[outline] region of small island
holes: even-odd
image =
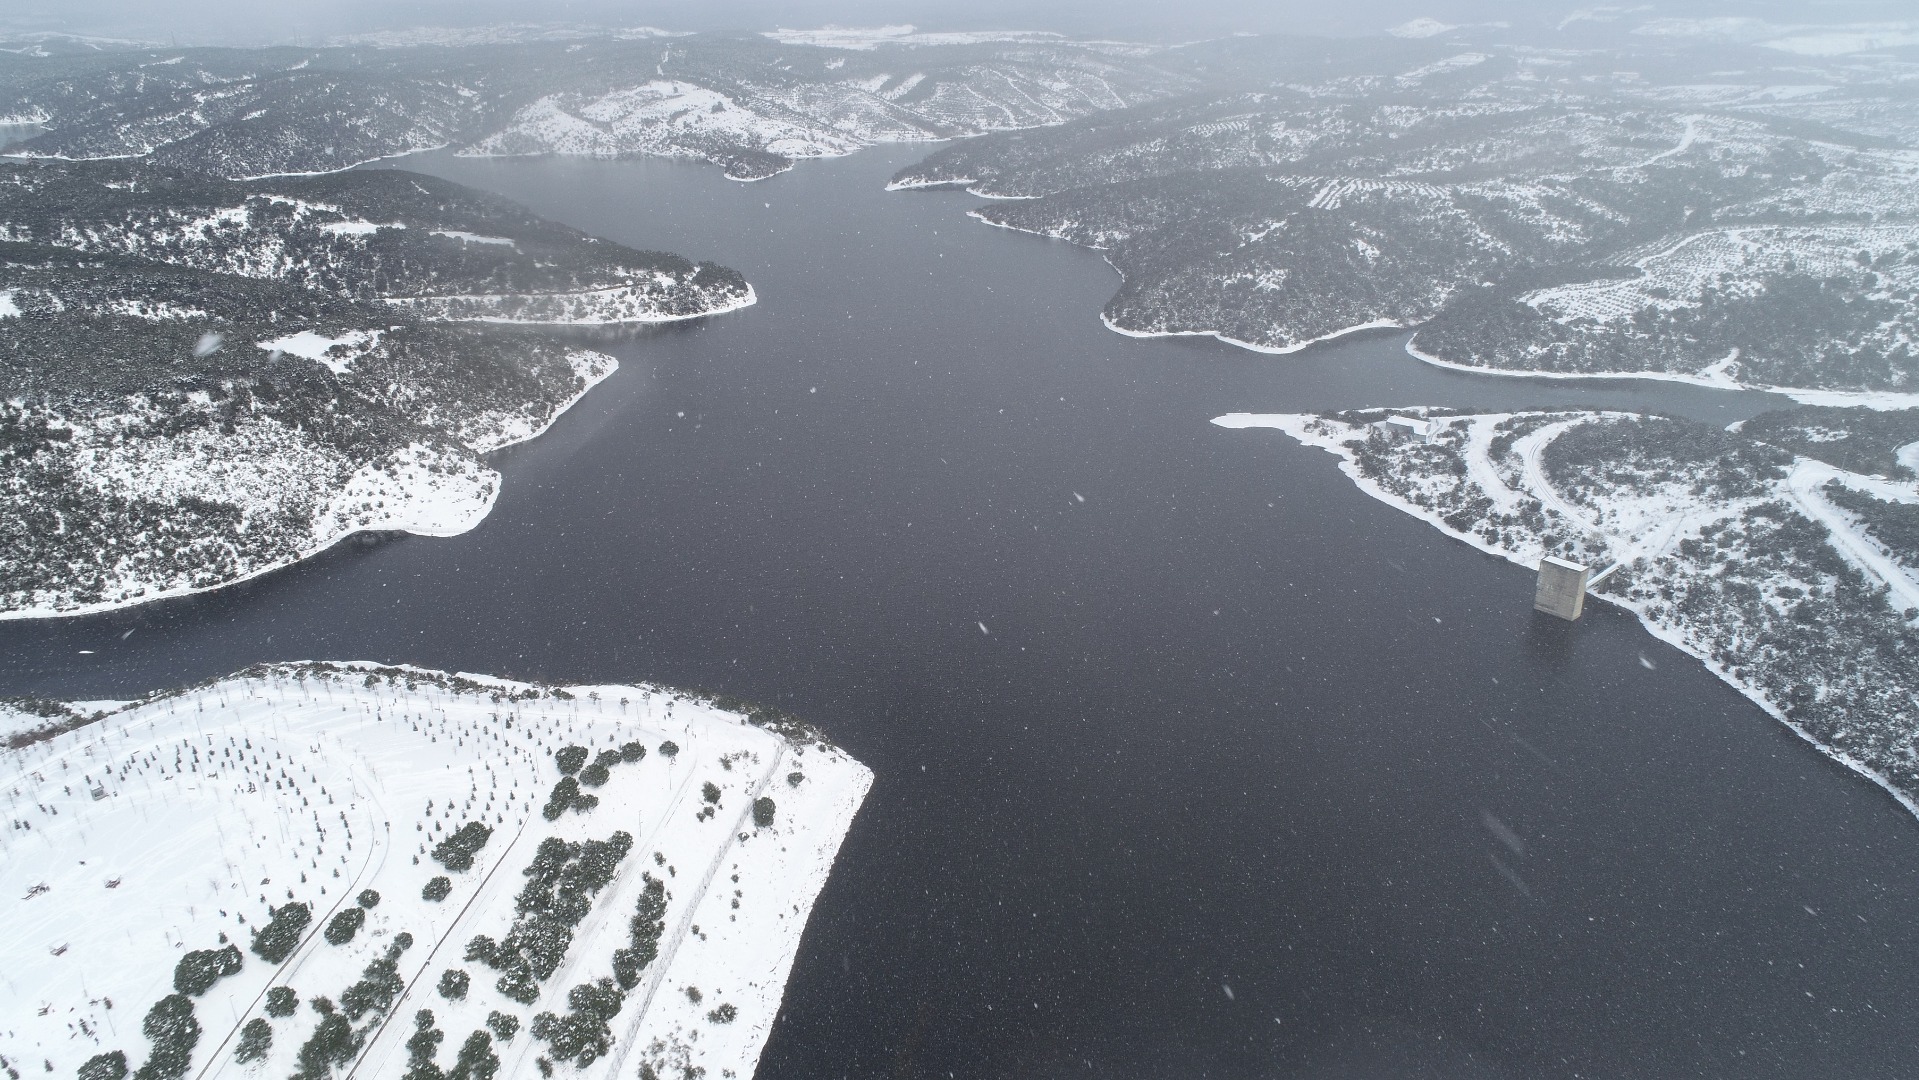
[[[101,1080],[264,1075],[435,1078],[551,1075],[620,1077],[751,1076],[775,1017],[809,912],[871,781],[871,773],[801,721],[752,706],[651,686],[548,686],[367,664],[301,663],[260,667],[205,685],[124,702],[10,702],[0,712],[11,746],[0,870],[8,926],[20,941],[0,990],[0,1055],[56,1077]]]

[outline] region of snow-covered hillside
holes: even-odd
[[[260,667],[200,688],[121,703],[84,703],[104,717],[0,757],[7,829],[0,836],[0,890],[10,933],[0,977],[0,1056],[11,1071],[110,1079],[136,1069],[143,1080],[271,1075],[388,1077],[505,1076],[751,1076],[777,1010],[809,911],[872,778],[868,770],[789,717],[752,716],[655,686],[547,687],[409,668],[316,663]]]
[[[1135,336],[1209,335],[1259,351],[1282,352],[1371,326],[1418,326],[1421,354],[1458,366],[1506,372],[1607,375],[1644,372],[1724,386],[1734,383],[1849,395],[1911,393],[1919,374],[1914,266],[1919,266],[1919,146],[1881,116],[1908,116],[1899,64],[1766,59],[1745,70],[1715,70],[1712,82],[1679,81],[1708,59],[1643,56],[1636,41],[1574,60],[1485,42],[1469,51],[1447,43],[1456,27],[1416,19],[1406,41],[1361,43],[1307,57],[1264,43],[1218,56],[1215,69],[1238,73],[1238,84],[1117,109],[1038,129],[953,142],[894,175],[893,189],[957,186],[997,200],[972,212],[979,221],[1098,249],[1123,280],[1101,315],[1109,329]]]
[[[0,115],[35,118],[45,128],[11,149],[27,156],[68,159],[145,158],[187,173],[236,177],[339,171],[367,161],[449,146],[471,154],[656,154],[709,160],[740,180],[773,175],[803,158],[844,153],[879,142],[925,140],[1047,124],[1190,90],[1205,63],[1164,48],[1066,41],[1050,34],[916,33],[905,27],[844,31],[674,35],[644,28],[606,32],[513,26],[384,34],[310,50],[135,49],[30,66],[0,64]]]
[[[733,179],[756,180],[789,168],[795,160],[843,155],[878,143],[932,140],[1053,124],[1169,94],[1190,84],[1184,77],[1155,69],[1140,58],[1042,39],[1015,47],[990,38],[938,41],[871,54],[873,42],[806,41],[810,55],[800,60],[733,43],[722,56],[700,42],[665,48],[654,76],[544,95],[519,109],[502,128],[476,140],[461,153],[480,155],[563,154],[642,154],[703,158],[722,165]]]
[[[618,367],[613,357],[529,329],[552,324],[649,323],[694,318],[752,304],[754,291],[736,271],[597,240],[476,190],[394,170],[253,182],[188,181],[132,163],[13,164],[0,176],[0,445],[0,619],[75,614],[219,586],[299,560],[354,532],[386,529],[445,536],[474,527],[491,508],[500,480],[478,455],[535,436]]]

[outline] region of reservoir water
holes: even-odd
[[[775,703],[822,724],[878,777],[812,918],[760,1077],[1342,1077],[1907,1076],[1919,1027],[1919,828],[1888,796],[1824,758],[1691,661],[1602,604],[1571,626],[1531,613],[1532,577],[1359,494],[1325,456],[1272,433],[1215,428],[1216,414],[1420,403],[1497,407],[1575,403],[1657,409],[1728,423],[1781,402],[1663,384],[1555,384],[1448,373],[1408,359],[1399,334],[1360,336],[1277,358],[1201,340],[1131,341],[1096,321],[1116,279],[1094,253],[969,222],[963,193],[883,193],[884,179],[920,152],[907,147],[814,164],[747,186],[700,166],[647,161],[409,159],[404,164],[498,191],[595,234],[739,267],[761,298],[740,314],[603,341],[623,367],[539,440],[497,455],[507,482],[494,514],[464,537],[346,544],[308,563],[229,590],[93,618],[0,625],[0,693],[103,699],[220,675],[262,659],[369,659],[558,681],[656,680]]]

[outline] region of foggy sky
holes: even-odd
[[[858,25],[909,22],[926,29],[1034,29],[1144,40],[1184,40],[1239,31],[1347,35],[1375,33],[1414,17],[1430,16],[1452,24],[1504,20],[1520,25],[1550,26],[1594,1],[1436,0],[1041,0],[503,0],[5,0],[0,5],[0,33],[55,31],[187,44],[316,43],[337,35],[418,26],[471,26],[502,22],[623,26],[651,25],[671,30],[761,30],[779,26]],[[1632,17],[1731,15],[1788,23],[1911,20],[1919,13],[1908,0],[1661,0]]]

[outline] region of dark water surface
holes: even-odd
[[[879,776],[809,928],[760,1077],[1887,1077],[1911,1075],[1919,1014],[1919,828],[1889,797],[1820,756],[1693,663],[1603,605],[1571,627],[1532,615],[1530,577],[1357,493],[1326,457],[1274,433],[1213,428],[1216,414],[1418,402],[1496,407],[1567,403],[1656,408],[1730,422],[1775,401],[1657,384],[1559,385],[1446,373],[1409,360],[1392,333],[1270,358],[1204,341],[1132,341],[1101,329],[1095,315],[1116,281],[1094,254],[965,222],[966,195],[880,191],[910,149],[808,165],[758,185],[731,184],[708,168],[652,162],[414,160],[408,164],[495,189],[597,234],[738,266],[761,291],[755,309],[610,343],[624,367],[540,440],[499,455],[507,483],[494,515],[466,536],[342,548],[231,591],[94,618],[0,626],[0,692],[103,698],[215,675],[264,659],[361,658],[551,680],[661,680],[777,703],[821,723]]]

